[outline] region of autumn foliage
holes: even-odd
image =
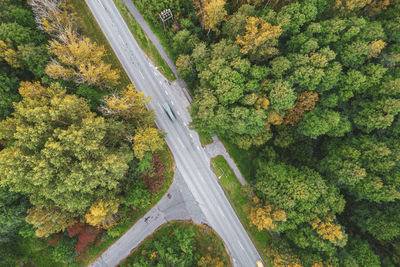
[[[80,254],[84,252],[86,248],[94,242],[100,230],[94,227],[89,226],[80,224],[76,224],[67,228],[69,236],[70,237],[78,236],[78,240],[75,246],[75,253],[79,253]]]
[[[292,108],[286,111],[286,115],[283,123],[284,125],[289,124],[293,126],[294,125],[300,122],[301,119],[305,112],[314,109],[316,103],[319,99],[318,93],[310,91],[303,91],[297,95],[297,99],[296,102],[295,107]]]
[[[153,154],[153,170],[152,170],[146,175],[140,178],[144,183],[146,188],[148,188],[151,192],[155,193],[158,192],[161,187],[165,182],[165,178],[164,173],[165,175],[166,170],[158,154],[154,153]]]
[[[340,225],[338,225],[334,224],[334,220],[333,216],[328,216],[322,219],[317,218],[312,221],[311,222],[312,228],[316,230],[319,235],[328,240],[332,242],[335,242],[335,240],[339,240],[343,239],[344,236]]]
[[[260,201],[257,197],[253,197],[253,202],[255,203],[255,207],[251,207],[249,215],[250,225],[255,225],[259,231],[264,230],[262,229],[271,230],[275,228],[277,222],[282,222],[286,221],[286,215],[285,211],[275,207],[269,204],[263,205],[265,206],[260,205]]]

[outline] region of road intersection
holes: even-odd
[[[234,266],[255,266],[260,257],[254,246],[231,206],[210,167],[209,158],[200,143],[197,133],[189,129],[191,119],[187,109],[189,103],[183,92],[176,89],[176,83],[171,85],[149,60],[136,42],[112,0],[86,0],[87,3],[129,77],[135,84],[136,88],[151,97],[152,101],[147,106],[154,110],[157,117],[156,123],[158,127],[167,133],[166,140],[173,154],[177,168],[193,198],[198,205],[207,223],[217,232],[224,242],[231,256]],[[170,120],[162,107],[167,102],[176,116],[175,122]],[[108,266],[102,257],[102,262],[98,261],[92,266]],[[119,246],[125,246],[122,242]]]

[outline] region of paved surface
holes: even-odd
[[[176,170],[175,174],[175,178],[171,186],[168,191],[159,202],[119,239],[102,254],[94,263],[89,266],[93,267],[110,266],[115,266],[122,260],[130,254],[131,250],[135,248],[146,238],[158,228],[168,221],[185,220],[191,220],[198,224],[203,223],[207,223],[202,212],[193,196],[185,183],[179,170]]]
[[[217,136],[213,136],[212,139],[213,139],[213,143],[208,145],[204,148],[210,159],[219,155],[221,155],[225,158],[229,165],[235,173],[236,177],[241,184],[244,185],[247,183],[237,166],[226,150],[225,146],[223,144]]]
[[[87,3],[131,80],[135,82],[137,88],[153,99],[147,106],[154,110],[157,118],[156,122],[159,128],[167,133],[166,140],[173,154],[176,165],[194,199],[198,204],[208,223],[219,235],[224,242],[231,256],[235,266],[256,266],[256,262],[260,257],[258,253],[232,208],[210,167],[209,158],[200,143],[197,133],[189,129],[188,125],[191,121],[190,116],[186,108],[189,100],[173,88],[179,84],[170,84],[147,59],[128,29],[112,0],[86,0]],[[118,249],[114,249],[112,257],[118,257],[122,260],[126,255],[125,242],[121,242]],[[177,120],[173,122],[169,119],[162,107],[167,102],[176,115]],[[107,263],[107,258],[111,254],[103,254],[102,259],[96,262],[97,266],[107,266],[102,264]]]

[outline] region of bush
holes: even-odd
[[[67,234],[66,233],[63,237],[57,244],[53,251],[53,257],[56,262],[63,263],[70,263],[74,262],[75,258],[78,254],[74,253],[74,248],[77,241],[77,239],[75,238],[69,238]]]

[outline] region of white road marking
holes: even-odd
[[[174,105],[174,103],[171,99],[171,104]]]
[[[100,0],[98,0],[99,3],[102,7],[103,9],[104,7]]]
[[[241,243],[242,242],[238,241],[239,246],[244,250],[244,248]]]
[[[220,213],[224,218],[225,216],[223,212],[220,207],[219,205],[218,208],[220,212]]]
[[[197,149],[200,150],[200,148],[201,147],[197,146]]]
[[[168,95],[169,95],[167,91],[168,90],[164,90],[167,96]]]
[[[141,75],[144,80],[144,76],[140,70],[139,71],[139,72]]]
[[[119,37],[122,42],[123,42],[123,40],[120,34],[118,34]]]
[[[193,136],[194,135],[190,134],[190,137],[193,138]]]
[[[178,111],[177,112],[177,113],[180,117],[180,112]]]
[[[178,139],[183,148],[185,147],[181,140],[179,139]]]

